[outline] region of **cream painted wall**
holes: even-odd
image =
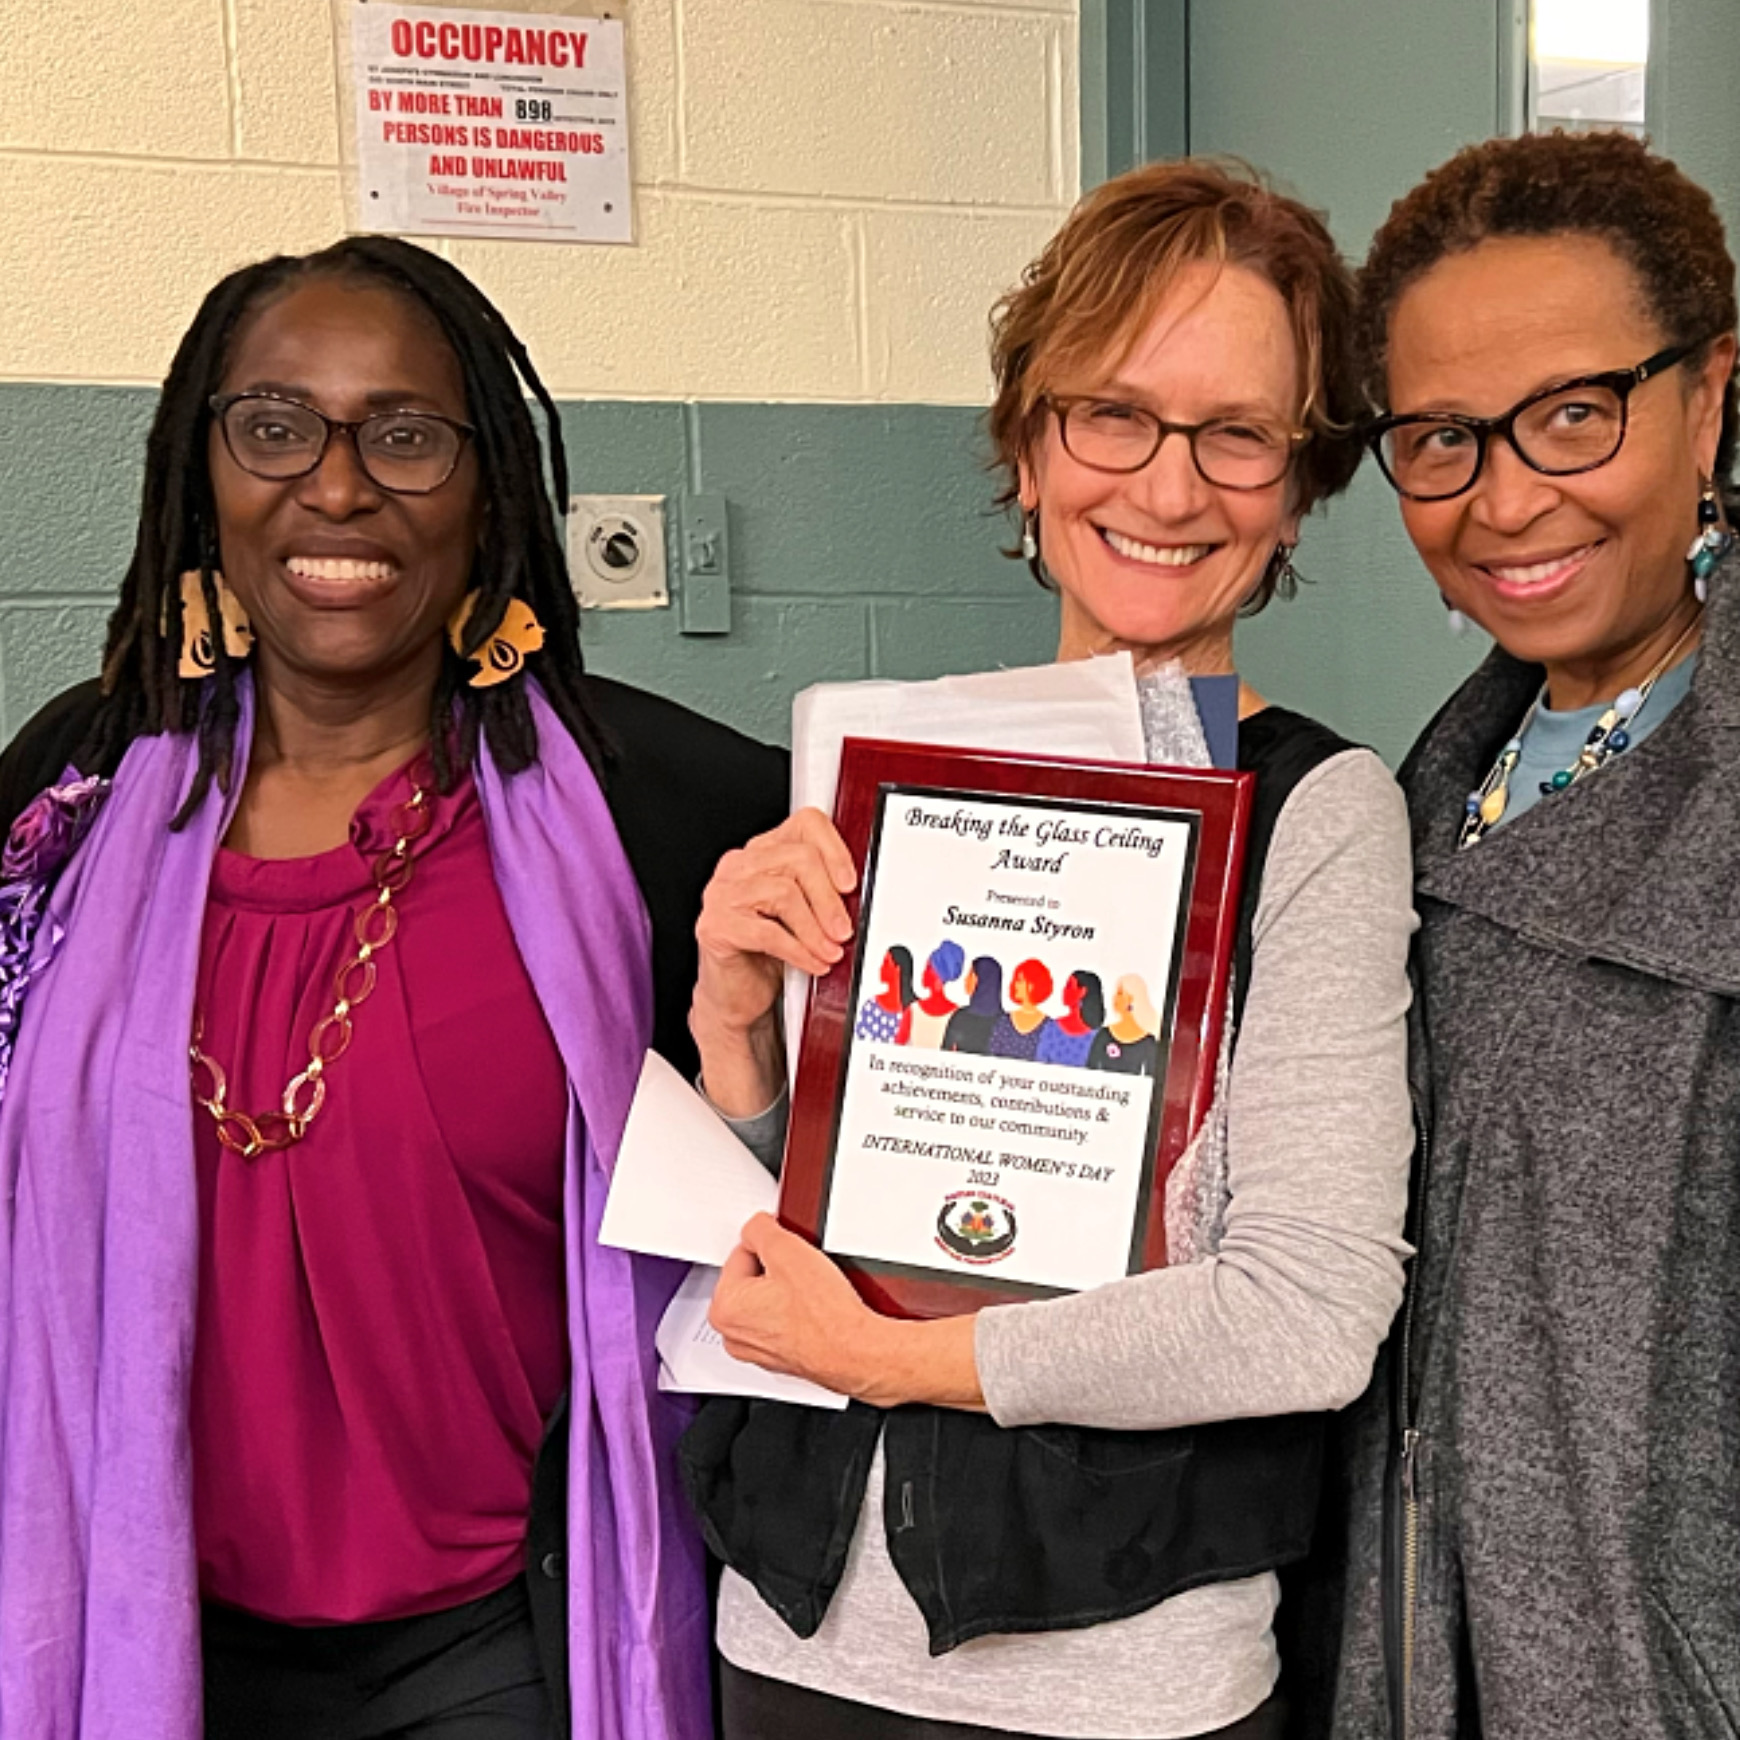
[[[986,397],[985,311],[1062,218],[1078,184],[1077,0],[626,0],[638,245],[630,249],[513,242],[441,244],[505,307],[555,393],[575,397],[978,403]],[[9,100],[0,113],[0,381],[156,384],[202,292],[226,270],[272,251],[316,248],[343,232],[330,0],[0,0]]]

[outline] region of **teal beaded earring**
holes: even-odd
[[[1719,500],[1712,480],[1705,480],[1698,506],[1699,532],[1688,549],[1686,558],[1692,569],[1694,592],[1700,603],[1707,601],[1709,577],[1733,545],[1733,533],[1722,523]]]

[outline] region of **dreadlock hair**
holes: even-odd
[[[459,361],[488,514],[471,577],[476,594],[458,655],[445,645],[430,714],[430,746],[438,790],[449,792],[475,759],[480,731],[502,772],[517,773],[536,761],[537,736],[526,692],[526,672],[483,690],[468,687],[466,660],[492,636],[515,596],[530,605],[546,632],[535,670],[549,703],[596,769],[604,746],[585,695],[578,615],[526,388],[544,410],[553,501],[567,502],[568,472],[559,414],[519,338],[489,299],[455,267],[424,249],[392,237],[362,235],[305,256],[276,256],[230,274],[209,292],[175,353],[148,439],[140,519],[134,551],[108,631],[102,670],[103,702],[78,760],[81,766],[114,767],[134,737],[167,732],[196,732],[199,752],[195,779],[172,827],[185,826],[215,784],[227,793],[233,769],[240,666],[223,645],[215,577],[219,566],[215,504],[207,458],[212,396],[219,391],[237,328],[246,316],[309,279],[330,278],[393,290],[431,313]],[[183,620],[180,575],[196,570],[213,631],[211,678],[196,683],[178,676]]]

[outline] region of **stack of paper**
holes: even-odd
[[[703,1098],[658,1053],[647,1052],[620,1148],[600,1231],[601,1243],[641,1253],[683,1260],[695,1265],[666,1313],[657,1335],[661,1388],[688,1392],[757,1395],[842,1409],[847,1399],[803,1380],[772,1373],[732,1358],[706,1320],[719,1267],[737,1244],[741,1228],[755,1213],[775,1210],[778,1184]]]

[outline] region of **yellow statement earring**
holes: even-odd
[[[528,605],[516,598],[509,600],[501,622],[484,644],[468,655],[464,650],[465,631],[480,594],[475,590],[466,596],[450,617],[447,627],[448,640],[455,653],[478,666],[468,680],[471,687],[486,688],[511,679],[523,668],[526,658],[543,647],[546,633]]]
[[[180,576],[183,631],[178,673],[182,679],[197,680],[212,674],[216,660],[210,620],[199,570],[188,570]],[[232,590],[228,588],[221,574],[214,572],[213,579],[219,602],[224,650],[232,660],[245,660],[250,656],[255,639],[249,618]]]

